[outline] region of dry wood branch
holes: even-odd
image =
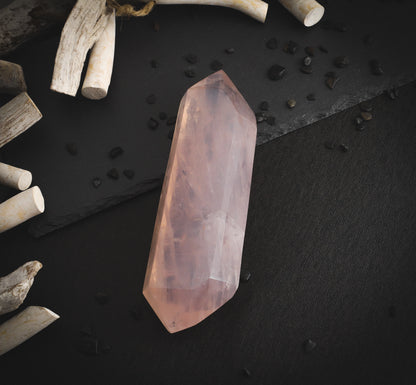
[[[2,184],[23,191],[30,187],[32,180],[32,175],[29,171],[22,169],[0,162],[0,184]]]

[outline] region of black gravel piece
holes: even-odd
[[[176,121],[177,117],[175,116],[171,116],[173,117],[169,117],[166,122],[167,125],[169,126],[177,124],[176,123]]]
[[[264,111],[268,111],[269,109],[269,103],[266,101],[262,101],[264,102],[261,102],[259,106],[260,110]]]
[[[150,62],[150,66],[153,68],[157,68],[159,67],[159,63],[155,60],[153,58]]]
[[[186,61],[191,64],[196,64],[199,60],[197,56],[198,55],[192,54],[194,53],[190,53],[186,55],[185,58]]]
[[[107,176],[112,179],[114,180],[118,180],[119,178],[119,174],[117,169],[115,168],[110,169],[107,173]]]
[[[294,54],[295,54],[298,48],[298,44],[295,42],[291,40],[284,44],[283,51],[287,53]]]
[[[356,126],[356,130],[361,132],[362,131],[366,130],[365,129],[365,124],[363,123],[358,124]]]
[[[334,89],[336,84],[338,83],[339,79],[338,77],[328,77],[325,82],[325,83],[330,90]]]
[[[149,104],[155,104],[157,100],[156,95],[152,94],[148,95],[146,98],[146,102]]]
[[[101,179],[97,177],[98,178],[94,178],[92,181],[92,184],[94,188],[99,188],[101,186],[102,182],[102,180]]]
[[[174,135],[174,128],[170,128],[167,137],[168,135],[168,138],[172,140]]]
[[[371,112],[361,111],[361,113],[360,114],[364,121],[370,121],[373,117],[372,113]]]
[[[155,119],[153,117],[149,119],[147,124],[150,129],[154,130],[159,127],[159,122]]]
[[[223,67],[223,63],[219,62],[221,61],[215,60],[211,62],[210,67],[213,71],[218,71],[222,69]]]
[[[272,66],[271,66],[268,71],[268,78],[273,81],[276,81],[282,79],[286,73],[286,71],[285,67],[276,64]]]
[[[120,156],[124,153],[124,150],[119,146],[112,148],[109,153],[109,157],[112,159],[114,159]]]
[[[235,49],[232,47],[228,48],[226,48],[225,51],[227,54],[233,54],[235,53]]]
[[[310,46],[306,46],[304,50],[307,55],[311,57],[313,57],[315,52],[314,53],[314,48]]]
[[[302,345],[305,353],[309,353],[313,351],[316,347],[317,346],[316,342],[315,342],[310,339],[308,339],[304,341]]]
[[[373,75],[379,76],[384,74],[384,72],[379,61],[375,59],[371,59],[369,63],[371,71]]]
[[[357,126],[361,124],[363,124],[363,120],[362,117],[358,116],[354,119],[355,126],[356,124]]]
[[[240,277],[240,281],[243,282],[247,282],[249,281],[251,277],[251,273],[249,272],[244,272],[246,273],[242,273]]]
[[[324,144],[325,148],[330,149],[328,150],[333,150],[335,147],[335,143],[330,141],[326,141]]]
[[[286,103],[287,107],[291,109],[293,109],[296,105],[296,100],[294,99],[288,99]]]
[[[164,112],[160,112],[159,115],[159,119],[162,120],[166,120],[167,118],[167,114]]]
[[[188,69],[184,70],[184,73],[186,77],[190,78],[194,78],[196,75],[196,74],[195,70],[191,69]]]
[[[322,45],[318,45],[320,46],[318,47],[320,51],[324,53],[328,53],[329,52],[327,48]]]
[[[127,169],[123,170],[123,173],[126,178],[130,179],[130,180],[134,178],[135,174],[135,172],[131,169]]]
[[[243,371],[243,375],[248,378],[250,378],[252,376],[251,372],[248,368],[244,368]]]
[[[276,121],[276,118],[273,116],[268,116],[266,119],[266,123],[269,125],[274,126]]]
[[[77,350],[82,353],[89,356],[98,356],[99,354],[99,343],[98,339],[94,337],[85,336],[79,341]]]
[[[78,154],[78,148],[76,144],[72,142],[71,143],[67,143],[65,146],[66,149],[69,154],[74,156]]]
[[[339,68],[343,68],[347,67],[350,63],[349,58],[346,56],[339,56],[335,58],[333,62],[335,66]]]
[[[257,123],[261,123],[265,121],[266,121],[267,117],[265,113],[263,112],[257,112],[256,114],[255,112],[256,121]]]
[[[97,292],[95,295],[95,299],[98,304],[103,305],[107,304],[109,301],[110,300],[109,295],[103,292]]]
[[[397,88],[393,88],[385,91],[385,92],[389,99],[394,100],[398,98],[399,94],[398,90]]]
[[[340,144],[340,145],[339,147],[341,151],[345,153],[348,152],[349,148],[348,146],[344,144]]]
[[[300,69],[301,72],[305,74],[312,74],[313,71],[311,66],[301,66]]]
[[[372,105],[369,103],[367,102],[363,102],[359,104],[359,107],[361,111],[367,112],[371,112],[373,109]]]
[[[306,98],[308,101],[315,101],[316,99],[316,98],[315,94],[311,93],[307,95]]]
[[[312,58],[309,56],[305,56],[303,59],[303,65],[306,66],[310,66],[312,62]]]
[[[270,38],[266,43],[266,47],[273,50],[274,48],[275,50],[278,46],[278,42],[277,39],[273,37],[274,38]]]

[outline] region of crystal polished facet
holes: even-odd
[[[225,73],[219,70],[188,89],[181,102],[157,215],[145,280],[143,294],[167,330],[172,333],[191,327],[203,320],[232,298],[238,287],[250,189],[257,130],[255,116],[245,100]]]

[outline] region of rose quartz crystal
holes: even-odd
[[[220,70],[191,87],[184,96],[181,102],[158,210],[144,285],[143,294],[167,330],[172,333],[191,327],[203,320],[232,298],[238,288],[244,237],[247,215],[257,128],[254,114],[245,100],[225,73]]]

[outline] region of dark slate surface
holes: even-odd
[[[251,272],[251,280],[242,284],[232,300],[198,326],[174,335],[167,333],[141,294],[160,191],[156,190],[40,239],[29,238],[25,225],[3,234],[0,239],[1,260],[0,277],[28,260],[37,258],[44,264],[24,305],[45,305],[61,315],[61,319],[23,345],[2,357],[0,363],[2,384],[39,385],[182,384],[234,384],[411,385],[415,384],[416,298],[416,154],[416,89],[413,85],[400,89],[400,99],[392,101],[381,95],[373,103],[375,117],[363,132],[356,131],[351,121],[360,111],[355,107],[257,148],[243,259],[243,272]],[[79,351],[80,332],[91,325],[102,345],[108,344],[112,348],[107,354],[89,356]],[[325,141],[348,144],[349,152],[325,149]],[[97,292],[108,293],[109,304],[99,306],[94,297]],[[317,344],[310,353],[305,353],[303,345],[308,338]],[[244,377],[243,368],[250,370],[251,378]]]
[[[32,223],[31,232],[39,236],[155,187],[160,184],[168,157],[170,142],[168,136],[169,128],[163,121],[154,132],[147,127],[148,120],[162,112],[175,116],[181,98],[187,88],[210,73],[210,63],[216,59],[222,62],[225,70],[256,112],[260,101],[267,100],[270,105],[269,114],[276,118],[275,125],[259,124],[258,144],[260,144],[381,93],[384,89],[405,83],[415,78],[416,54],[410,42],[413,35],[413,17],[416,7],[413,1],[341,1],[327,3],[326,21],[307,30],[277,3],[271,3],[267,23],[263,25],[233,10],[213,7],[159,6],[147,19],[119,20],[113,81],[108,98],[99,102],[55,94],[48,90],[58,40],[57,36],[28,45],[9,58],[23,65],[26,75],[30,94],[44,115],[43,119],[27,133],[1,150],[5,161],[31,170],[46,199],[47,212]],[[303,74],[299,70],[306,45],[315,47],[312,75]],[[113,166],[118,169],[131,168],[137,173],[131,182],[123,176],[117,181],[109,180],[105,175]],[[272,83],[267,77],[267,69],[274,64],[279,64],[287,68],[287,75],[281,80]],[[333,91],[324,84],[326,71],[336,71],[340,80]],[[369,63],[370,59],[379,59],[385,73],[382,77],[371,75]],[[334,68],[333,59],[340,55],[348,55],[351,64],[345,69]],[[111,162],[107,155],[109,149],[119,145],[125,149],[124,155]],[[282,51],[284,45],[289,39],[300,44],[295,56]],[[77,156],[70,156],[64,148],[67,142],[75,142],[80,150]],[[188,53],[197,54],[199,62],[190,66],[183,58]],[[279,41],[277,50],[267,49],[266,42],[274,36]],[[289,110],[284,103],[289,97],[298,100],[295,109]],[[92,188],[91,180],[96,177],[102,178],[104,184],[98,189]],[[147,105],[144,99],[153,92],[158,100],[154,105]],[[195,69],[196,77],[191,79],[184,76],[184,69]],[[345,32],[325,28],[328,22],[336,23],[337,29],[347,28]],[[306,101],[306,94],[316,94],[316,101]],[[227,55],[223,49],[235,47],[235,54]],[[325,46],[330,53],[325,54],[318,49],[319,44]],[[364,37],[369,34],[374,42],[366,45]],[[159,68],[151,68],[150,60],[157,60]],[[0,190],[2,197],[10,195],[9,191]],[[153,30],[155,21],[160,28],[158,33]]]

